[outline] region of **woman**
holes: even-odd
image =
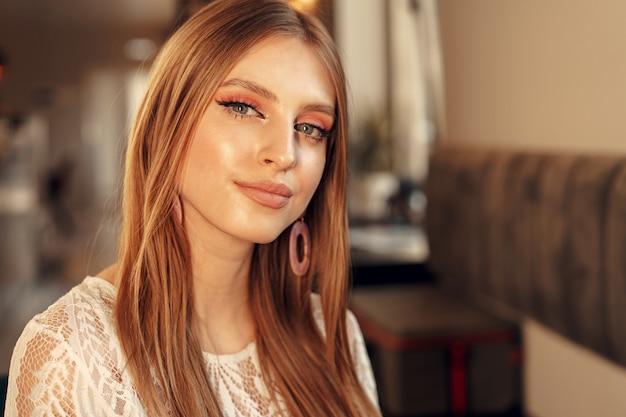
[[[124,218],[118,263],[94,277],[89,277],[28,325],[16,347],[12,363],[7,415],[294,416],[379,416],[374,382],[358,324],[346,310],[349,258],[345,199],[347,122],[345,80],[333,42],[316,19],[300,13],[283,0],[216,0],[197,13],[172,36],[155,61],[149,86],[132,130],[127,150],[123,203]]]

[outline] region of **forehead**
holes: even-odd
[[[274,36],[261,41],[248,50],[234,66],[226,77],[225,81],[234,78],[248,79],[261,84],[278,94],[282,92],[298,93],[310,95],[312,99],[335,103],[335,91],[330,72],[317,52],[311,45],[296,37]]]

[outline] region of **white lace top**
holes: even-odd
[[[137,395],[130,376],[124,366],[125,360],[116,334],[112,311],[117,288],[101,278],[88,277],[43,313],[30,320],[16,345],[11,362],[5,416],[146,416]],[[221,403],[224,416],[266,417],[277,414],[261,377],[255,343],[253,342],[238,353],[225,355],[204,354],[206,366],[215,391]],[[376,386],[360,329],[351,312],[348,316],[348,329],[351,341],[351,348],[360,381],[373,403],[377,404]],[[322,320],[319,300],[316,296],[313,301],[314,314],[320,325]]]

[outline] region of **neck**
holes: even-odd
[[[212,353],[223,354],[239,352],[255,339],[255,327],[250,309],[248,287],[250,266],[254,245],[248,243],[242,244],[217,245],[206,241],[201,244],[192,242],[191,251],[193,279],[195,327],[202,349]]]

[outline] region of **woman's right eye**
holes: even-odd
[[[250,106],[240,103],[235,103],[230,106],[233,111],[240,114],[244,115],[247,114],[250,109],[251,109]]]
[[[259,117],[263,119],[266,117],[261,113],[252,105],[241,102],[231,101],[222,101],[218,103],[231,113],[236,116],[243,117]]]

